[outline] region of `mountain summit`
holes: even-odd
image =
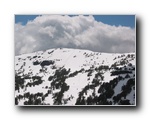
[[[87,50],[75,49],[60,48],[56,49],[49,49],[49,50],[15,56],[15,104],[18,105],[71,105],[69,106],[76,105],[136,105],[135,94],[135,53],[126,53],[122,54],[114,53],[104,53],[94,52]]]

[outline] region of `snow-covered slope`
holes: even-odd
[[[46,51],[41,51],[33,53],[15,56],[15,104],[18,105],[135,105],[135,53],[115,54],[94,52],[87,50],[73,49],[61,48],[56,49],[50,49]]]

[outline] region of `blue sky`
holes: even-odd
[[[35,18],[39,15],[15,15],[15,23],[22,23],[20,24],[24,25],[30,20],[36,19]]]
[[[94,17],[96,21],[100,21],[106,24],[118,26],[120,25],[123,26],[127,26],[133,28],[135,28],[135,16],[133,15],[94,15]],[[29,21],[34,19],[39,15],[15,15],[15,23],[22,23],[20,24],[24,25]],[[72,14],[71,16],[73,16]]]
[[[132,28],[135,28],[135,16],[133,15],[102,15],[98,16],[100,15],[96,15],[94,16],[95,20],[100,21],[107,24],[112,25],[116,25],[117,26],[121,25],[124,26],[128,26]]]

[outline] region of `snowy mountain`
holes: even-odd
[[[41,51],[33,53],[20,55],[15,57],[15,104],[18,105],[136,105],[135,92],[135,53],[126,53],[122,54],[93,52],[88,50],[73,49],[61,48],[56,49],[50,49],[46,51]]]

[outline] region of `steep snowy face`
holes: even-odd
[[[41,51],[33,53],[15,56],[15,104],[18,105],[135,105],[136,100],[135,99],[135,53],[116,54],[102,53],[85,50],[73,49],[60,48],[56,49],[50,49],[46,51]]]

